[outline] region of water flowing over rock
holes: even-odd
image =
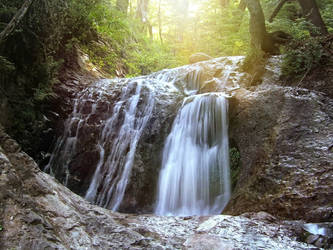
[[[189,57],[189,63],[191,64],[196,63],[202,61],[204,61],[213,59],[212,57],[204,53],[199,53],[201,52],[193,54]]]
[[[164,145],[167,137],[170,133],[172,124],[184,98],[202,93],[223,91],[234,97],[229,98],[230,116],[229,137],[231,147],[239,149],[241,163],[238,181],[225,212],[236,215],[246,212],[265,211],[281,217],[295,219],[304,219],[310,222],[324,222],[333,220],[333,191],[332,124],[332,99],[322,93],[296,87],[277,86],[280,68],[275,65],[281,60],[277,56],[269,60],[263,80],[263,84],[258,86],[250,86],[251,78],[246,74],[237,72],[237,68],[243,59],[243,57],[221,58],[155,73],[149,76],[130,79],[107,80],[97,83],[77,94],[78,105],[81,116],[70,131],[71,136],[63,136],[69,139],[76,137],[76,152],[69,156],[68,170],[59,167],[57,161],[63,161],[61,156],[55,156],[51,167],[55,176],[64,183],[68,175],[68,187],[82,196],[86,194],[100,159],[99,149],[101,133],[107,121],[112,116],[114,108],[120,100],[124,86],[134,85],[130,95],[134,97],[138,84],[133,82],[142,82],[143,98],[139,105],[140,114],[142,114],[149,95],[153,93],[154,103],[151,116],[142,132],[137,144],[132,166],[123,198],[118,210],[123,212],[152,213],[156,205],[157,189]],[[121,118],[116,131],[120,129],[123,121]],[[90,114],[95,105],[96,113]],[[90,94],[93,98],[85,98]]]
[[[221,93],[197,95],[186,98],[183,105],[174,122],[172,130],[166,141],[166,143],[163,153],[162,169],[160,175],[159,188],[156,213],[162,215],[200,215],[219,214],[228,202],[230,195],[229,158],[228,136],[227,115],[228,103],[225,97]]]
[[[243,75],[235,70],[243,57],[232,57],[215,59],[209,62],[201,63],[158,72],[148,76],[128,79],[102,80],[79,92],[74,99],[74,108],[72,113],[66,121],[64,127],[64,133],[58,140],[49,163],[44,170],[49,172],[72,190],[96,204],[114,210],[137,212],[152,212],[155,201],[158,178],[162,160],[162,153],[164,144],[180,105],[184,97],[212,91],[230,91],[239,87],[239,80]],[[200,95],[194,99],[202,98]]]
[[[223,249],[227,246],[232,249],[258,249],[262,248],[275,249],[309,249],[310,245],[298,241],[297,228],[302,226],[302,223],[280,221],[264,213],[234,217],[221,215],[210,217],[162,217],[150,215],[143,215],[139,216],[115,213],[97,206],[92,205],[63,186],[52,177],[40,171],[37,165],[30,157],[20,150],[19,145],[0,129],[0,227],[0,249],[203,249],[204,246],[208,246],[212,249]]]
[[[135,84],[129,83],[122,92],[121,98],[114,106],[112,116],[106,121],[99,140],[98,145],[100,155],[97,167],[86,195],[86,199],[101,206],[116,210],[119,206],[123,198],[125,190],[131,170],[137,145],[143,130],[147,126],[147,121],[151,118],[154,102],[154,98],[152,92],[148,90],[148,94],[146,98],[142,93],[142,81]],[[141,102],[142,109],[139,104],[140,97]],[[132,91],[135,94],[128,96]],[[123,121],[119,128],[121,118]],[[96,192],[99,188],[99,193]]]
[[[147,126],[149,120],[149,131],[157,133],[156,115],[160,106],[167,107],[177,101],[178,95],[177,89],[166,84],[160,84],[154,87],[153,80],[137,78],[133,80],[124,79],[108,80],[102,80],[77,94],[74,103],[74,110],[65,123],[63,136],[59,138],[49,164],[44,168],[59,179],[67,186],[76,190],[81,186],[80,195],[86,194],[87,199],[97,204],[114,210],[118,208],[120,203],[123,198],[128,180],[132,169],[138,142]],[[161,113],[161,120],[168,119],[170,114],[166,112]]]

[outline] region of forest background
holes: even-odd
[[[325,41],[330,38],[333,31],[333,0],[312,1],[316,3],[327,31],[324,35],[309,19],[300,6],[299,1],[263,0],[232,1],[224,0],[52,0],[0,0],[0,85],[1,106],[6,106],[7,114],[1,122],[12,136],[20,142],[24,149],[31,155],[36,155],[39,150],[39,142],[32,146],[30,141],[39,140],[47,127],[44,114],[49,108],[49,100],[54,98],[53,86],[58,83],[64,70],[73,66],[79,51],[87,56],[89,62],[109,77],[129,77],[148,74],[155,71],[187,64],[189,56],[197,52],[202,52],[214,57],[240,55],[247,55],[252,65],[251,57],[257,60],[265,56],[261,52],[253,51],[249,29],[251,13],[246,9],[246,3],[260,3],[266,19],[265,25],[268,32],[282,31],[288,35],[288,40],[278,50],[285,55],[282,65],[283,77],[290,80],[301,78],[311,70],[322,65],[327,65],[329,56],[325,47]],[[21,11],[25,3],[27,7],[9,32],[3,36],[9,23]],[[283,5],[274,18],[270,18],[281,1]]]

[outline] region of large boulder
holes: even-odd
[[[231,144],[239,149],[241,157],[241,170],[238,182],[230,202],[226,209],[226,213],[237,215],[244,212],[265,211],[278,216],[294,219],[304,219],[308,221],[333,221],[333,143],[332,139],[333,123],[333,100],[320,93],[300,88],[280,87],[273,85],[263,85],[253,91],[242,89],[238,90],[230,103],[231,108],[230,115],[230,138]]]

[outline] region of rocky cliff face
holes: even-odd
[[[240,151],[241,157],[241,171],[235,191],[226,211],[231,214],[240,214],[247,211],[264,211],[287,218],[297,219],[301,218],[310,221],[333,221],[333,153],[332,149],[333,143],[332,139],[333,125],[333,101],[321,93],[300,88],[284,87],[273,85],[263,85],[252,91],[242,89],[238,90],[231,101],[230,126],[230,138]]]
[[[237,57],[203,62],[170,71],[168,75],[181,92],[170,94],[161,89],[151,118],[139,142],[136,153],[131,178],[128,184],[120,211],[135,212],[152,212],[156,196],[156,190],[161,161],[161,156],[163,145],[184,94],[190,89],[198,87],[200,93],[216,91],[222,91],[219,84],[225,80],[234,96],[230,100],[230,122],[229,129],[231,145],[239,148],[241,159],[241,167],[238,183],[225,213],[234,214],[263,210],[278,216],[293,219],[305,219],[309,221],[332,221],[333,211],[332,188],[333,154],[332,128],[333,105],[329,95],[313,90],[308,90],[303,88],[279,86],[279,57],[270,58],[261,86],[250,86],[251,77],[243,73],[238,73],[234,70],[242,59]],[[68,186],[78,194],[84,195],[94,172],[99,156],[95,146],[98,133],[101,125],[99,121],[105,119],[105,109],[111,109],[122,91],[111,85],[109,93],[101,104],[99,111],[90,124],[84,130],[79,139],[80,152],[73,157],[69,165],[70,176]],[[73,88],[69,85],[64,89],[60,88],[59,95],[68,96],[67,101],[74,97]],[[55,175],[61,180],[65,180],[64,171]],[[156,80],[163,76],[160,72],[150,76]],[[70,106],[68,102],[62,107],[65,107],[67,114]],[[58,129],[62,132],[63,125],[59,124]],[[239,82],[241,88],[234,90]],[[87,110],[92,109],[89,103]],[[313,86],[319,85],[313,82]]]
[[[19,145],[0,129],[0,227],[0,249],[159,249],[252,249],[259,248],[282,249],[306,249],[310,246],[298,241],[301,222],[280,221],[266,213],[250,214],[239,216],[185,217],[162,217],[147,215],[138,216],[114,213],[110,211],[90,204],[60,184],[52,177],[40,171],[35,162],[20,149]]]

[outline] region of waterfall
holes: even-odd
[[[50,160],[44,171],[59,177],[67,187],[70,176],[70,165],[77,155],[80,155],[83,146],[87,144],[87,137],[93,136],[97,138],[91,138],[99,153],[99,160],[87,191],[85,197],[88,200],[103,207],[113,210],[117,210],[123,198],[133,164],[136,148],[141,135],[151,117],[155,100],[154,95],[154,91],[147,80],[137,78],[132,80],[123,79],[121,80],[101,80],[91,87],[78,94],[74,101],[74,108],[72,113],[69,118],[65,121],[63,136],[59,138]],[[110,88],[121,90],[120,94],[115,103],[109,102]],[[96,135],[91,131],[91,127],[94,127],[101,132]]]
[[[99,205],[113,210],[117,210],[123,198],[133,163],[136,148],[142,132],[151,116],[154,104],[153,92],[150,90],[143,109],[139,110],[139,101],[142,100],[142,81],[138,81],[135,86],[132,82],[125,88],[119,101],[115,104],[112,116],[107,120],[98,142],[98,146],[100,153],[100,159],[88,190],[85,197],[86,199]],[[120,127],[118,123],[121,116],[124,116],[123,121]],[[128,95],[134,90],[136,92],[132,95]],[[104,151],[108,150],[107,155]]]
[[[106,79],[98,81],[76,94],[73,100],[73,111],[65,122],[62,135],[58,138],[49,162],[44,170],[53,175],[64,184],[93,203],[112,210],[131,209],[138,204],[145,206],[148,199],[149,212],[153,211],[154,193],[159,173],[158,199],[156,213],[161,214],[187,215],[202,214],[216,214],[222,211],[230,196],[228,164],[227,100],[223,94],[239,87],[239,80],[245,75],[236,70],[243,57],[224,57],[205,62],[164,70],[145,76],[128,79]],[[172,120],[174,123],[170,133]],[[211,92],[205,95],[199,93]],[[159,172],[161,164],[163,169]],[[182,100],[183,104],[179,110]]]
[[[171,132],[167,138],[163,153],[162,168],[159,181],[157,207],[155,212],[160,215],[180,215],[184,216],[193,215],[201,215],[220,214],[230,198],[229,163],[228,128],[227,117],[228,103],[226,98],[220,93],[210,93],[192,96],[185,99],[183,105],[174,122]]]

